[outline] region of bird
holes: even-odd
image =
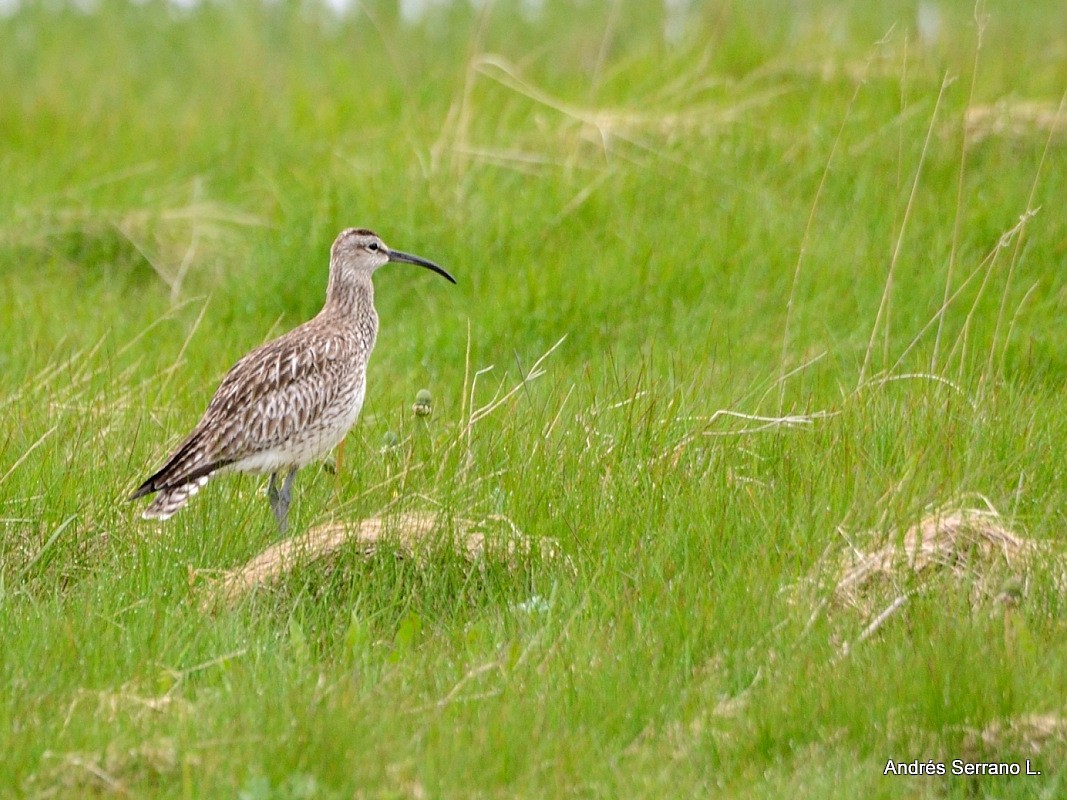
[[[326,300],[320,312],[309,321],[245,354],[225,375],[197,425],[163,464],[130,495],[129,501],[156,494],[141,514],[142,518],[165,520],[174,515],[215,476],[235,472],[270,474],[267,498],[280,532],[285,533],[295,476],[299,469],[325,457],[341,441],[356,422],[365,398],[367,364],[377,338],[378,318],[374,303],[373,272],[392,262],[411,263],[435,272],[455,285],[455,278],[439,265],[424,258],[389,248],[377,234],[365,228],[347,228],[338,235],[331,247]]]

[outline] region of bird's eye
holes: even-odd
[[[372,242],[367,246],[370,251],[377,251],[381,248],[379,248],[379,244],[376,242]]]

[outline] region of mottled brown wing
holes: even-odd
[[[344,343],[336,335],[299,328],[252,351],[238,361],[225,376],[198,425],[176,450],[161,469],[142,484],[132,497],[140,497],[167,487],[179,486],[244,458],[282,445],[297,431],[311,425],[336,398],[342,384]]]

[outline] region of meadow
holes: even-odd
[[[194,7],[106,1],[5,5],[0,34],[0,797],[288,798],[1053,798],[1067,793],[1067,563],[1064,559],[1067,348],[1067,11],[1061,2],[696,2],[670,24],[660,3],[436,4],[417,25],[375,0],[336,13],[309,2],[214,2]],[[226,576],[279,540],[257,476],[220,478],[168,523],[143,522],[127,496],[195,423],[224,372],[247,350],[311,317],[323,302],[329,243],[344,226],[369,226],[393,246],[437,261],[459,279],[456,287],[412,266],[392,265],[375,276],[381,326],[362,417],[332,468],[308,468],[297,477],[291,532],[378,518],[389,534],[373,549],[353,542],[222,598]],[[953,762],[1030,765],[1031,776],[952,776]],[[944,763],[948,775],[885,775],[887,761]],[[413,549],[404,545],[404,520],[433,512],[437,522]],[[412,413],[421,389],[433,394],[432,415]],[[484,535],[484,550],[468,553],[470,533]]]

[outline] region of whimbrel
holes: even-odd
[[[345,229],[332,244],[326,302],[318,315],[288,333],[249,352],[228,371],[198,424],[158,471],[142,483],[129,499],[159,493],[141,515],[147,519],[168,519],[206,484],[212,476],[229,472],[270,473],[268,499],[280,530],[285,532],[293,482],[298,469],[326,456],[344,437],[358,417],[364,400],[367,363],[376,339],[378,318],[373,302],[372,272],[390,262],[405,262],[428,268],[454,283],[454,278],[438,265],[420,257],[391,249],[370,229]]]

